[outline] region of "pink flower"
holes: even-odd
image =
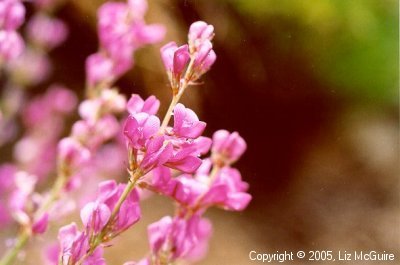
[[[155,24],[147,25],[142,21],[137,21],[135,24],[133,32],[134,32],[133,39],[133,41],[135,49],[138,49],[147,44],[151,44],[160,42],[164,37],[166,32],[166,30],[164,26],[160,24]]]
[[[102,5],[98,10],[98,30],[100,41],[102,45],[110,54],[113,59],[120,56],[121,51],[125,51],[128,50],[127,53],[128,54],[133,52],[132,39],[131,28],[129,14],[129,9],[126,3],[109,2]]]
[[[164,144],[164,136],[160,135],[152,138],[146,143],[146,150],[143,156],[143,158],[140,162],[140,168],[145,174],[154,168],[162,165],[166,163],[171,157],[173,153],[173,148],[171,143]]]
[[[58,235],[58,239],[60,244],[61,258],[61,263],[66,265],[69,264],[74,264],[80,260],[86,253],[89,247],[88,237],[84,233],[79,231],[75,223],[70,224],[60,228]]]
[[[207,219],[198,217],[200,216],[194,215],[189,222],[189,226],[188,231],[196,237],[196,245],[187,252],[184,258],[191,261],[197,261],[204,258],[208,251],[209,241],[211,237],[212,233],[212,226],[211,222]]]
[[[51,244],[46,246],[43,252],[42,251],[42,255],[46,265],[53,265],[58,264],[59,260],[58,261],[60,250],[60,248],[58,243],[53,243]]]
[[[220,171],[213,183],[212,188],[216,189],[219,187],[224,187],[226,190],[226,196],[223,200],[213,199],[211,195],[205,196],[203,202],[206,204],[211,203],[215,203],[220,205],[224,208],[229,210],[240,211],[244,210],[252,199],[252,197],[247,191],[249,186],[248,183],[242,181],[240,173],[237,169],[227,167],[223,167]]]
[[[156,257],[164,256],[171,262],[180,258],[185,258],[189,257],[194,258],[202,258],[199,256],[204,254],[205,241],[207,242],[211,234],[211,224],[206,219],[202,219],[196,215],[187,220],[178,218],[171,219],[171,217],[167,216],[155,223],[148,226],[148,236],[151,250]]]
[[[195,172],[197,168],[201,165],[201,159],[194,155],[193,155],[191,151],[187,149],[185,151],[185,149],[177,152],[171,157],[165,165],[171,168],[179,170],[186,173],[191,173]]]
[[[163,63],[168,73],[173,71],[174,59],[174,54],[178,46],[177,45],[175,42],[170,42],[166,44],[165,44],[160,50]]]
[[[14,31],[10,31],[0,30],[0,61],[4,60],[5,61],[9,61],[14,59],[21,55],[23,51],[24,47],[24,43],[21,37],[18,33]]]
[[[103,53],[96,53],[89,56],[86,60],[86,71],[87,81],[90,86],[95,86],[98,84],[111,82],[116,76],[114,69],[114,61],[110,58],[106,57]]]
[[[103,89],[100,94],[100,98],[102,102],[102,107],[106,109],[105,110],[104,112],[115,113],[119,113],[125,110],[126,106],[126,99],[124,95],[119,93],[118,90],[114,89]]]
[[[147,1],[145,0],[128,0],[128,4],[129,8],[130,9],[132,14],[130,15],[134,16],[134,19],[141,20],[139,19],[143,19],[147,11],[148,7]]]
[[[67,165],[73,168],[76,168],[81,166],[89,160],[91,155],[89,150],[82,146],[79,142],[74,139],[70,137],[66,137],[59,142],[58,147],[58,156],[60,160],[61,161]]]
[[[92,125],[93,125],[106,113],[118,113],[125,109],[126,104],[126,100],[124,96],[119,94],[116,90],[106,89],[101,92],[100,97],[84,100],[79,106],[78,110],[81,117]]]
[[[183,74],[184,70],[185,70],[190,59],[190,53],[189,55],[188,45],[183,45],[178,47],[175,42],[170,42],[165,45],[160,49],[162,60],[169,76],[171,81],[175,87],[179,86],[179,82]]]
[[[100,41],[112,59],[132,57],[132,52],[136,49],[146,44],[157,42],[163,38],[166,29],[159,25],[146,25],[143,20],[144,13],[147,8],[147,4],[143,1],[130,1],[129,4],[123,3],[106,3],[101,6],[98,12],[99,21],[98,28]]]
[[[208,71],[214,63],[216,59],[216,55],[212,48],[212,43],[208,40],[206,40],[200,44],[199,45],[198,50],[195,55],[194,68],[195,73],[198,77],[202,75]]]
[[[137,191],[133,189],[129,194],[125,201],[123,202],[119,211],[115,219],[111,221],[112,225],[110,232],[117,234],[127,229],[134,224],[140,219],[141,215],[139,204],[139,197]],[[108,181],[100,182],[98,191],[97,200],[98,203],[106,205],[111,212],[115,207],[117,202],[122,194],[126,184],[118,184],[114,181]]]
[[[82,222],[86,228],[87,231],[94,231],[92,232],[97,233],[99,232],[104,228],[108,221],[111,215],[111,211],[110,210],[105,204],[96,202],[91,202],[87,204],[86,204],[80,213]]]
[[[97,247],[91,255],[85,256],[89,248],[89,239],[87,235],[83,232],[78,231],[77,227],[75,223],[71,223],[71,224],[60,228],[58,235],[58,239],[60,244],[60,255],[61,263],[66,265],[71,264],[75,264],[79,261],[84,257],[85,257],[82,264],[85,265],[106,265],[105,261],[102,256],[103,254],[103,250],[101,246]]]
[[[154,191],[170,196],[175,188],[175,183],[172,179],[171,170],[168,168],[164,166],[160,166],[155,168],[146,175],[143,177],[141,181],[146,183],[151,189],[153,191]]]
[[[27,34],[30,39],[37,45],[48,50],[50,50],[58,46],[66,40],[68,33],[68,29],[65,23],[61,20],[54,18],[41,14],[37,14],[29,21],[27,29]]]
[[[67,114],[70,113],[75,110],[75,108],[77,105],[77,98],[75,94],[69,89],[61,85],[55,84],[51,85],[47,93],[46,94],[46,99],[47,103],[51,106],[53,110],[58,112]]]
[[[45,213],[32,225],[32,232],[36,234],[43,234],[47,229],[48,225],[49,217],[48,213]]]
[[[212,157],[214,162],[216,163],[231,164],[238,160],[242,154],[243,154],[247,147],[246,143],[242,137],[236,132],[230,133],[225,130],[220,130],[215,132],[213,136]]]
[[[150,115],[155,115],[158,111],[160,104],[160,102],[155,96],[151,96],[144,100],[138,95],[137,94],[133,94],[129,100],[126,106],[128,112],[132,115],[142,112],[144,112]]]
[[[203,132],[206,126],[206,122],[201,122],[193,111],[183,105],[179,103],[175,106],[174,111],[174,123],[173,132],[176,136],[194,139],[200,136]]]
[[[124,128],[124,133],[131,146],[136,149],[140,149],[144,147],[147,141],[151,137],[157,133],[160,127],[160,121],[157,116],[147,114],[147,113],[142,112],[134,115],[134,116],[130,115],[126,121]]]
[[[206,40],[211,41],[214,36],[214,27],[202,21],[199,21],[192,23],[189,29],[188,40],[189,40],[190,50],[193,51],[198,49],[198,46]]]
[[[174,148],[174,151],[172,156],[165,165],[171,168],[179,170],[186,173],[192,173],[196,171],[203,161],[198,157],[208,151],[211,144],[211,140],[206,137],[200,137],[196,139],[189,139],[177,138],[173,136],[167,139],[172,143]]]
[[[9,63],[8,67],[13,75],[18,76],[18,84],[27,85],[35,85],[41,82],[48,77],[51,71],[51,64],[47,56],[43,53],[37,50],[29,49],[27,46],[23,51],[23,53],[14,60]],[[16,50],[18,50],[21,48],[17,47]],[[19,46],[21,44],[14,44]]]
[[[102,108],[102,103],[100,99],[96,98],[94,99],[89,99],[82,101],[78,108],[79,115],[85,120],[92,124],[100,117]]]
[[[174,192],[170,195],[181,204],[188,208],[204,211],[207,208],[213,206],[218,206],[228,210],[240,211],[246,208],[251,199],[251,195],[246,192],[248,189],[248,184],[242,181],[239,171],[235,169],[227,167],[222,168],[216,175],[214,180],[210,183],[209,173],[210,175],[211,161],[206,159],[203,164],[199,169],[194,177],[184,174],[174,179],[175,185]]]
[[[24,20],[25,16],[25,8],[21,2],[17,0],[4,0],[0,2],[0,29],[11,30],[15,30],[21,26]]]
[[[150,25],[146,25],[144,21],[144,14],[147,9],[147,2],[143,0],[132,0],[127,3],[123,3],[111,2],[103,4],[98,11],[98,29],[100,42],[103,49],[98,53],[89,57],[86,63],[86,68],[88,84],[92,86],[113,81],[120,76],[127,72],[133,66],[133,52],[144,45],[160,41],[165,36],[165,27],[156,24]]]
[[[182,175],[175,179],[176,183],[176,187],[172,195],[180,204],[185,205],[190,207],[195,205],[198,200],[200,196],[207,193],[209,189],[208,183],[200,181],[196,179],[189,175]]]

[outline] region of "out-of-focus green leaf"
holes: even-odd
[[[315,72],[321,80],[329,84],[342,94],[378,102],[397,103],[398,83],[398,2],[394,0],[318,0],[314,1],[292,0],[225,0],[231,2],[244,16],[250,16],[261,23],[268,23],[268,19],[272,17],[279,17],[283,20],[290,20],[299,25],[303,30],[299,45],[299,51],[309,58]]]

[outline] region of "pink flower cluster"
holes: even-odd
[[[111,2],[103,4],[98,11],[98,31],[101,49],[96,53],[88,57],[86,64],[87,81],[89,86],[94,87],[101,85],[107,86],[129,70],[133,64],[133,52],[146,44],[156,43],[164,37],[165,28],[159,24],[147,25],[144,20],[144,16],[147,10],[147,2],[144,0],[130,0],[125,3],[119,2]]]
[[[86,262],[82,264],[105,264],[102,258],[102,247],[91,250],[90,242],[92,242],[99,237],[106,241],[116,236],[130,227],[140,219],[139,197],[136,191],[131,192],[121,206],[120,210],[115,215],[112,212],[125,188],[126,184],[118,184],[114,181],[106,181],[99,184],[98,192],[96,201],[88,203],[81,211],[81,218],[84,228],[84,232],[79,232],[75,223],[66,226],[60,229],[59,234],[59,239],[62,256],[60,257],[62,264],[74,264],[82,259]]]
[[[207,72],[214,63],[216,59],[216,55],[214,51],[211,41],[214,36],[214,27],[202,21],[199,21],[192,24],[189,30],[188,39],[188,44],[183,45],[178,47],[175,42],[170,42],[161,48],[161,56],[169,78],[173,91],[177,92],[184,82],[194,81]]]
[[[167,168],[163,166],[156,169],[143,178],[141,186],[174,199],[178,204],[176,216],[172,218],[164,218],[148,227],[148,233],[152,254],[149,258],[149,264],[162,264],[163,260],[174,261],[178,259],[195,260],[202,258],[205,254],[211,233],[211,224],[205,219],[201,217],[208,208],[214,206],[228,210],[241,211],[246,208],[251,199],[251,195],[247,193],[248,184],[242,181],[240,173],[237,169],[231,167],[232,160],[221,159],[227,156],[237,159],[242,155],[246,148],[245,141],[237,134],[221,130],[214,133],[211,158],[204,159],[195,174],[183,174],[172,178],[172,172]],[[224,138],[220,137],[225,134]]]
[[[167,128],[167,133],[161,133],[160,121],[158,117],[154,115],[158,110],[159,101],[153,96],[144,101],[137,95],[133,95],[128,104],[130,114],[125,124],[124,131],[129,147],[132,152],[132,159],[134,163],[130,170],[139,170],[144,174],[157,167],[164,166],[189,173],[193,172],[200,166],[201,162],[199,156],[208,150],[211,142],[210,139],[200,136],[205,128],[205,123],[200,121],[197,116],[192,110],[185,108],[182,104],[178,104],[174,110],[174,128]],[[131,107],[135,104],[135,108]]]
[[[212,223],[203,216],[210,206],[232,211],[243,211],[253,198],[247,191],[249,187],[233,164],[240,158],[247,148],[245,141],[238,133],[219,130],[210,138],[203,135],[206,125],[194,111],[179,102],[183,92],[206,73],[216,61],[216,54],[213,48],[214,27],[200,20],[190,25],[187,44],[179,46],[174,42],[167,43],[160,50],[162,60],[172,88],[172,101],[164,117],[158,117],[160,102],[154,95],[145,99],[134,93],[128,101],[112,84],[132,67],[134,52],[146,44],[158,42],[165,34],[164,26],[156,24],[147,25],[144,20],[148,3],[144,0],[128,0],[124,2],[108,2],[99,7],[98,18],[99,51],[86,58],[86,97],[78,106],[75,94],[61,86],[52,86],[45,94],[34,98],[24,105],[21,120],[25,130],[14,149],[15,163],[0,165],[0,225],[8,225],[13,218],[18,223],[21,233],[14,247],[10,249],[0,261],[1,264],[10,264],[30,238],[45,232],[51,220],[57,219],[72,208],[66,203],[71,192],[81,186],[82,179],[90,187],[93,182],[91,176],[96,176],[97,194],[92,197],[87,196],[80,211],[81,229],[75,222],[61,227],[58,233],[58,246],[48,252],[51,264],[73,264],[101,265],[106,264],[103,253],[116,237],[137,223],[141,217],[140,198],[143,193],[156,193],[170,199],[176,207],[174,215],[164,217],[148,226],[149,254],[138,262],[128,262],[124,265],[141,264],[171,264],[197,261],[206,255],[212,232]],[[35,0],[34,4],[39,11],[33,15],[26,28],[27,48],[22,51],[7,35],[7,41],[2,41],[9,32],[20,38],[16,30],[23,22],[25,10],[19,0],[5,0],[0,3],[0,63],[7,62],[6,71],[21,86],[36,84],[42,81],[50,69],[46,53],[59,45],[66,39],[68,32],[66,25],[60,20],[48,15],[57,4],[57,0]],[[98,181],[103,169],[119,173],[125,166],[130,179],[124,184],[109,179]],[[39,183],[53,173],[57,176],[50,191],[40,194],[36,190]],[[79,119],[73,123],[70,134],[64,138],[64,123],[68,115],[74,112],[77,104]],[[121,145],[127,160],[127,164],[119,153]],[[120,115],[127,110],[128,116]],[[4,113],[0,112],[0,123]]]
[[[24,43],[20,35],[17,31],[24,21],[25,17],[25,9],[21,1],[17,0],[4,0],[0,2],[0,66],[3,62],[7,62],[12,60],[19,56],[22,52],[24,48]]]
[[[27,24],[25,35],[26,35],[25,46],[21,37],[17,42],[17,35],[13,34],[6,35],[0,32],[0,62],[2,57],[7,61],[6,70],[16,84],[23,86],[37,85],[46,79],[50,74],[52,66],[47,54],[48,52],[62,44],[68,36],[68,29],[65,23],[61,20],[53,17],[43,9],[53,8],[57,1],[52,0],[45,5],[40,5],[38,1],[34,1],[38,8],[34,15],[30,19]],[[25,8],[18,0],[6,0],[0,3],[0,22],[2,19],[2,4],[10,7],[3,9],[9,13],[15,9],[22,9],[24,12],[19,11],[19,23],[16,23],[17,19],[12,20],[14,26],[22,24],[24,17]],[[4,15],[6,22],[9,15],[5,11]],[[4,37],[3,42],[1,39]]]
[[[173,113],[167,113],[162,123],[156,115],[161,102],[153,95],[144,100],[138,95],[133,94],[125,106],[129,114],[123,129],[128,151],[128,170],[130,177],[128,184],[118,184],[108,181],[101,183],[96,200],[86,204],[80,213],[84,228],[83,232],[76,232],[75,225],[73,240],[64,241],[60,235],[61,253],[61,261],[67,264],[81,263],[96,258],[95,262],[89,264],[104,264],[101,256],[103,246],[140,219],[137,186],[171,198],[176,202],[177,208],[175,216],[167,216],[148,226],[148,234],[151,254],[137,264],[169,264],[178,260],[192,261],[200,259],[205,255],[212,230],[212,224],[202,216],[209,207],[216,206],[227,210],[240,211],[246,207],[252,198],[247,192],[248,184],[242,181],[239,171],[231,166],[242,155],[246,148],[246,143],[237,132],[231,133],[224,130],[217,131],[212,139],[202,136],[206,126],[205,122],[199,120],[195,112],[178,102],[177,98],[189,83],[196,80],[207,71],[214,62],[216,57],[210,41],[213,35],[213,27],[203,22],[196,22],[191,27],[189,33],[189,45],[184,45],[178,48],[174,43],[169,43],[160,50],[173,88],[173,98],[170,108]],[[173,125],[168,127],[169,115],[173,115]],[[211,150],[210,158],[200,158]],[[79,247],[65,249],[65,245]],[[105,198],[111,198],[111,204]]]
[[[125,107],[126,102],[124,97],[115,90],[107,89],[102,91],[99,97],[85,100],[79,105],[79,113],[82,118],[73,124],[71,135],[61,140],[58,145],[58,163],[61,170],[70,180],[69,188],[76,188],[80,184],[79,173],[89,161],[95,151],[104,143],[109,140],[114,138],[118,133],[120,126],[118,121],[113,114],[121,112]]]
[[[43,196],[34,192],[35,186],[38,182],[47,178],[54,169],[56,162],[54,158],[56,153],[55,147],[64,128],[63,120],[74,110],[77,100],[74,94],[67,88],[58,85],[54,85],[49,88],[46,94],[34,98],[24,107],[22,118],[23,123],[26,128],[25,134],[16,143],[14,147],[14,153],[15,163],[1,166],[0,180],[4,185],[0,186],[0,191],[5,201],[0,201],[0,208],[7,209],[0,218],[4,221],[3,224],[9,224],[12,217],[20,224],[24,226],[34,223],[35,219],[40,217],[34,214],[43,201]],[[11,217],[7,212],[13,213]],[[44,216],[42,212],[40,218]]]
[[[13,218],[21,227],[30,227],[33,234],[40,234],[44,233],[47,227],[48,219],[49,217],[47,213],[42,213],[38,215],[34,213],[39,207],[44,198],[34,191],[37,182],[37,178],[35,175],[31,175],[24,171],[18,171],[14,165],[8,164],[0,166],[0,179],[2,183],[0,190],[2,195],[2,199],[0,202],[0,227],[4,227],[10,224]]]
[[[37,96],[27,103],[22,112],[22,118],[23,124],[26,129],[24,134],[14,147],[14,157],[20,168],[37,176],[39,180],[44,180],[54,170],[56,163],[56,147],[60,137],[64,131],[64,120],[75,111],[77,103],[77,99],[74,93],[67,88],[60,85],[52,85],[44,95]]]

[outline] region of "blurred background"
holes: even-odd
[[[118,81],[118,86],[126,95],[137,93],[146,96],[153,94],[162,100],[161,114],[165,112],[170,99],[170,92],[159,54],[159,47],[172,40],[184,44],[189,25],[196,20],[203,20],[215,26],[215,50],[218,58],[211,70],[203,79],[203,84],[191,87],[183,98],[183,103],[196,111],[201,119],[208,123],[205,135],[210,136],[217,128],[238,131],[248,142],[248,150],[237,165],[245,181],[249,182],[253,200],[246,211],[237,214],[213,209],[207,216],[214,222],[214,231],[209,254],[200,264],[249,264],[249,251],[268,252],[298,250],[375,250],[395,253],[398,263],[400,256],[399,136],[398,0],[317,0],[313,1],[291,0],[149,0],[148,21],[167,25],[167,35],[163,43],[145,48],[135,53],[135,68]],[[65,43],[51,53],[55,68],[49,82],[33,89],[29,93],[40,93],[53,81],[62,82],[83,96],[84,80],[84,62],[87,56],[97,50],[96,21],[96,10],[104,1],[69,0],[58,12],[58,16],[68,23],[71,34]],[[121,264],[125,261],[138,259],[147,252],[145,223],[153,222],[172,211],[171,204],[155,196],[143,202],[143,219],[137,227],[121,237],[114,247],[107,250],[106,255],[111,264]],[[25,264],[39,264],[32,259]],[[37,252],[37,248],[31,246],[31,252]],[[364,262],[354,264],[381,264]]]

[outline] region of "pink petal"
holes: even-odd
[[[91,202],[87,204],[86,204],[80,213],[81,219],[85,227],[97,233],[98,232],[102,230],[109,220],[111,213],[110,209],[104,204],[95,202]]]
[[[32,232],[36,234],[43,234],[47,229],[48,225],[48,221],[49,217],[48,213],[45,213],[32,225]]]

